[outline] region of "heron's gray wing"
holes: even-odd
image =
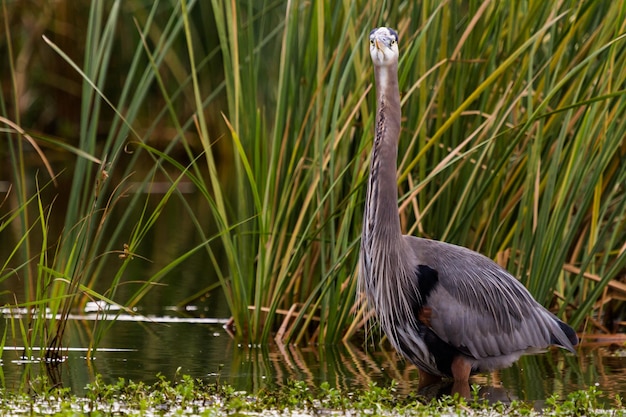
[[[424,303],[433,310],[429,325],[439,338],[462,351],[469,352],[476,358],[482,358],[505,355],[535,348],[545,348],[551,344],[558,344],[574,352],[573,346],[554,315],[537,303],[523,285],[510,274],[487,257],[463,247],[432,240],[407,237],[407,242],[415,255],[414,265],[426,265],[437,272],[437,284],[430,292]]]

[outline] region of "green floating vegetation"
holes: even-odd
[[[594,386],[570,394],[562,400],[555,396],[549,398],[542,409],[528,402],[518,401],[492,403],[480,397],[478,386],[473,386],[471,397],[445,396],[428,400],[418,395],[402,396],[395,394],[396,383],[392,382],[387,388],[372,383],[368,388],[354,392],[346,392],[333,388],[325,381],[318,387],[312,388],[302,381],[292,381],[274,390],[262,390],[254,394],[236,390],[230,386],[217,383],[208,383],[185,375],[173,382],[161,376],[155,384],[136,383],[122,379],[113,384],[105,384],[100,377],[85,387],[85,396],[79,397],[62,388],[48,388],[45,380],[33,381],[31,393],[3,392],[0,413],[14,415],[100,416],[119,415],[198,415],[202,416],[221,415],[306,415],[456,416],[502,416],[506,415],[523,416],[549,415],[554,416],[625,416],[626,412],[622,408],[621,398],[616,396],[613,408],[607,409],[599,400],[601,392]]]

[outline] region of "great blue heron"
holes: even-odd
[[[371,153],[370,172],[365,205],[359,265],[359,291],[364,292],[369,306],[374,309],[380,326],[395,349],[420,370],[420,388],[442,377],[454,378],[455,383],[467,384],[471,374],[508,367],[524,353],[535,352],[554,344],[573,352],[578,339],[574,330],[538,303],[523,285],[508,272],[490,259],[466,248],[438,241],[402,235],[398,212],[396,168],[401,119],[401,111],[398,81],[398,35],[392,28],[380,27],[370,32],[370,54],[374,65],[377,107],[374,142]]]

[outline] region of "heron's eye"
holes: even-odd
[[[390,45],[394,46],[393,45],[397,42],[396,41],[395,39],[391,39]]]
[[[370,39],[370,45],[374,46],[374,40],[372,39]]]

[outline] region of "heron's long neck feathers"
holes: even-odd
[[[397,201],[397,165],[398,143],[400,132],[401,113],[396,65],[375,67],[377,101],[375,135],[370,164],[370,173],[366,199],[359,266],[359,291],[366,294],[369,306],[375,310],[381,326],[394,346],[400,348],[394,324],[401,317],[411,317],[413,306],[406,290],[415,287],[414,271],[408,270],[407,253],[401,231]],[[418,293],[412,290],[411,294]]]
[[[366,245],[366,249],[370,249],[374,241],[387,247],[394,247],[402,238],[397,202],[397,164],[398,142],[400,133],[401,113],[396,63],[394,66],[376,67],[375,72],[377,99],[377,110],[374,142],[371,155],[369,180],[366,199],[362,239]]]

